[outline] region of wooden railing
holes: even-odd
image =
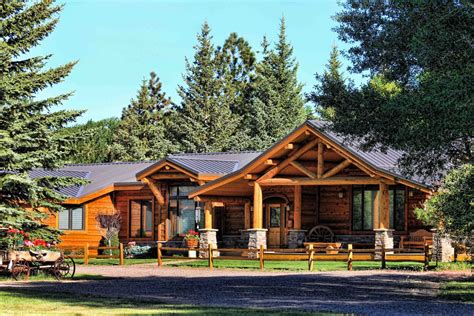
[[[263,270],[265,266],[265,261],[308,261],[308,271],[313,271],[315,262],[320,261],[342,261],[347,263],[347,270],[352,271],[354,261],[381,261],[381,269],[386,269],[386,262],[419,262],[424,264],[424,268],[427,270],[431,256],[431,245],[425,244],[422,252],[420,249],[392,248],[370,249],[354,249],[350,243],[347,249],[321,248],[316,248],[310,245],[306,248],[292,249],[266,249],[262,246],[258,249],[245,249],[237,248],[233,249],[225,248],[217,249],[210,246],[207,248],[180,248],[164,247],[158,243],[157,256],[158,267],[163,265],[163,259],[205,259],[203,258],[167,256],[163,255],[163,251],[176,252],[184,252],[195,251],[197,255],[202,254],[207,259],[209,269],[213,269],[215,259],[224,260],[252,260],[260,262],[260,269]],[[217,257],[213,255],[216,252],[223,253],[241,253],[241,256],[228,256],[226,255]],[[247,256],[242,256],[243,254],[247,254]],[[379,255],[380,259],[376,259]]]
[[[119,265],[124,265],[124,248],[123,243],[120,243],[119,246],[112,247],[106,246],[91,246],[87,242],[83,247],[77,246],[61,246],[60,248],[64,253],[70,257],[79,259],[83,259],[83,262],[86,266],[89,262],[89,259],[93,258],[104,259],[119,259]],[[97,249],[97,254],[90,252]],[[99,255],[99,250],[103,250],[103,253]],[[118,251],[118,255],[113,253],[113,251]]]

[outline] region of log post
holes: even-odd
[[[261,270],[263,271],[264,269],[264,245],[260,245],[259,253],[260,269]]]
[[[376,228],[389,229],[390,222],[389,205],[390,205],[389,198],[388,184],[381,182],[379,185],[379,199],[378,203],[379,207],[379,227]]]
[[[259,183],[255,181],[254,186],[253,207],[253,229],[261,229],[263,226],[263,206],[262,193],[262,189]]]
[[[123,243],[119,243],[119,265],[124,265],[124,248]]]
[[[157,262],[159,267],[161,267],[163,263],[162,262],[162,252],[161,247],[162,249],[162,244],[159,242],[157,242]]]
[[[205,202],[204,209],[205,224],[204,227],[206,229],[212,229],[212,221],[213,223],[212,214],[212,203],[210,202]]]
[[[353,267],[352,260],[353,262],[353,248],[352,244],[348,244],[348,258],[347,263],[348,267],[348,271],[352,271]]]
[[[317,162],[317,178],[322,178],[324,171],[324,145],[320,140],[318,143]]]
[[[313,271],[314,265],[313,259],[314,253],[313,245],[311,243],[308,247],[308,253],[309,251],[308,260],[308,267],[309,271]]]
[[[210,270],[212,271],[213,269],[213,247],[210,243],[208,246],[208,265]]]
[[[250,203],[248,202],[247,201],[244,205],[244,229],[250,229],[251,227],[251,220]]]
[[[301,229],[301,198],[302,200],[301,191],[301,186],[298,185],[294,187],[294,226],[293,224],[294,229]]]
[[[89,243],[86,243],[84,247],[84,256],[83,260],[85,265],[88,265],[89,261]]]

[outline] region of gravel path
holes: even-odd
[[[467,275],[448,273],[394,272],[378,271],[307,273],[267,272],[240,270],[218,270],[176,268],[166,267],[159,268],[155,265],[135,265],[131,266],[78,266],[78,274],[100,274],[114,279],[50,282],[0,283],[0,290],[12,287],[29,288],[46,292],[66,292],[115,297],[137,298],[175,304],[193,304],[207,306],[245,307],[306,310],[311,311],[327,311],[349,313],[385,315],[432,314],[474,315],[474,304],[466,304],[441,300],[436,297],[439,289],[439,282],[448,278],[459,278]]]

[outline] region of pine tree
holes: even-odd
[[[162,90],[162,85],[156,74],[152,72],[148,81],[144,80],[141,85],[136,98],[127,107],[123,109],[121,120],[116,130],[111,151],[111,158],[114,160],[131,161],[136,160],[156,160],[162,158],[174,150],[173,144],[166,136],[166,113],[171,107],[171,100]]]
[[[62,104],[71,94],[65,94],[41,100],[35,98],[36,93],[64,80],[71,71],[75,63],[71,62],[56,68],[44,69],[49,56],[30,56],[29,51],[53,31],[58,21],[58,15],[62,7],[53,4],[52,0],[44,0],[31,4],[26,1],[3,1],[0,7],[0,176],[0,226],[8,226],[29,231],[32,237],[38,237],[50,240],[57,238],[60,232],[41,223],[50,214],[62,209],[59,203],[65,198],[57,191],[62,187],[78,183],[75,179],[51,177],[29,178],[29,172],[34,168],[53,169],[59,167],[61,163],[69,154],[72,138],[70,134],[59,132],[66,124],[75,120],[82,112],[76,111],[53,111],[51,107]]]
[[[263,60],[256,66],[256,76],[251,107],[246,120],[246,125],[252,127],[250,134],[254,141],[252,147],[258,149],[265,149],[305,121],[307,114],[304,103],[302,91],[302,86],[297,79],[298,64],[293,56],[293,47],[287,42],[285,21],[283,17],[280,24],[279,39],[274,49],[269,49],[269,45],[265,37],[262,44],[263,52]]]
[[[314,87],[314,91],[307,95],[308,100],[313,102],[316,106],[316,111],[320,117],[326,120],[331,120],[334,115],[334,106],[339,107],[344,106],[346,103],[347,94],[346,92],[348,88],[342,74],[342,64],[339,58],[339,51],[334,43],[332,47],[329,60],[325,70],[322,75],[315,74],[315,76],[317,83]]]
[[[208,24],[204,23],[200,32],[197,37],[198,43],[195,47],[194,61],[190,63],[186,58],[186,72],[183,76],[184,85],[178,87],[178,92],[182,99],[173,121],[172,128],[176,142],[181,144],[181,150],[192,152],[226,151],[233,149],[239,149],[242,133],[239,122],[239,118],[233,114],[226,100],[228,98],[222,93],[223,89],[222,80],[218,79],[214,47],[211,41],[210,28]]]
[[[80,138],[72,145],[73,153],[68,159],[68,163],[100,163],[112,161],[111,152],[111,148],[116,130],[120,122],[118,118],[113,117],[97,121],[90,120],[84,124],[79,124],[65,129],[65,133],[71,133],[79,136]]]

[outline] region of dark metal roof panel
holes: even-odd
[[[219,160],[207,159],[193,158],[173,157],[168,160],[173,162],[191,171],[196,174],[220,174],[225,175],[238,169],[239,163],[238,161],[226,160]]]

